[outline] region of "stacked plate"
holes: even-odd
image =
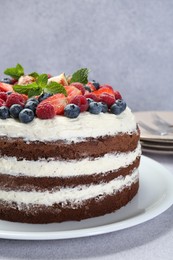
[[[173,154],[173,111],[147,111],[143,112],[138,112],[134,113],[141,132],[141,141],[142,149],[144,152],[168,154]]]

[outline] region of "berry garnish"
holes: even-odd
[[[13,82],[13,79],[9,78],[4,78],[0,80],[0,82],[8,84],[13,84],[14,80]]]
[[[95,90],[97,90],[101,87],[100,86],[99,82],[97,82],[94,80],[92,81],[91,82],[95,88]]]
[[[31,110],[27,108],[23,109],[19,114],[19,118],[20,122],[24,123],[28,123],[32,121],[34,118],[34,112]]]
[[[108,106],[109,107],[114,104],[115,100],[115,97],[113,95],[106,93],[102,93],[99,97],[100,101],[106,103]]]
[[[99,98],[97,96],[92,93],[88,93],[84,95],[87,99],[88,98],[92,99],[96,102],[100,101],[99,100]]]
[[[9,116],[9,111],[8,107],[4,106],[1,106],[0,109],[0,119],[7,119]]]
[[[34,97],[27,99],[27,102],[32,101],[34,101],[38,106],[39,102],[38,99]]]
[[[90,88],[91,91],[95,91],[96,89],[93,83],[95,82],[89,82],[85,85]]]
[[[104,93],[110,94],[110,95],[114,96],[114,91],[111,86],[111,88],[110,88],[106,86],[102,85],[104,86],[101,87],[97,90],[93,92],[93,94],[99,96]]]
[[[87,98],[88,105],[92,102],[94,102],[94,100],[90,98]]]
[[[107,88],[111,90],[113,90],[113,87],[107,84],[103,84],[99,86],[101,87],[99,88]]]
[[[70,85],[68,86],[63,87],[66,89],[67,95],[68,103],[71,103],[71,101],[74,97],[78,95],[82,95],[82,91],[75,87],[75,86]]]
[[[89,93],[92,92],[89,86],[84,86],[85,90],[85,93]]]
[[[39,103],[40,102],[46,99],[51,96],[53,95],[50,93],[42,93],[38,98]]]
[[[122,113],[126,108],[126,103],[123,99],[119,99],[111,106],[110,111],[110,112],[116,115],[118,115]]]
[[[19,117],[19,113],[23,110],[23,107],[21,105],[17,104],[13,104],[10,108],[9,110],[10,114],[10,116],[14,118],[18,118]]]
[[[74,104],[69,104],[65,107],[64,111],[64,115],[69,118],[77,118],[80,113],[80,109],[79,106],[78,106]]]
[[[25,105],[25,108],[31,109],[34,113],[38,104],[37,102],[30,100],[32,101],[28,101]]]
[[[89,109],[88,109],[90,113],[95,114],[99,114],[102,110],[102,105],[99,103],[95,102],[91,102],[89,105]]]
[[[7,93],[5,92],[0,92],[0,99],[1,99],[5,101],[7,100]]]
[[[83,112],[87,110],[88,108],[88,102],[85,96],[81,95],[77,95],[79,96],[74,97],[71,101],[70,103],[75,104],[78,106],[79,106],[81,112]]]
[[[0,82],[0,91],[4,92],[8,92],[9,91],[13,92],[13,90],[12,85]]]
[[[0,107],[5,105],[5,101],[4,100],[0,98]]]
[[[85,91],[84,85],[82,83],[76,82],[71,83],[70,85],[74,86],[81,91],[82,95],[84,95]]]
[[[37,106],[36,110],[36,114],[38,118],[43,119],[50,119],[54,117],[55,115],[55,111],[53,105],[50,103],[41,103]]]
[[[101,112],[105,113],[108,112],[108,105],[107,104],[103,102],[99,102],[99,103],[102,107],[102,108]]]
[[[122,97],[120,93],[118,92],[120,91],[114,90],[115,99],[117,100],[118,99],[122,99]]]
[[[25,100],[22,94],[15,93],[11,93],[13,94],[8,95],[6,102],[6,106],[9,107],[10,107],[14,104],[21,104],[19,105],[24,106],[25,102]]]
[[[56,94],[52,96],[51,96],[44,100],[39,104],[43,104],[47,103],[51,104],[54,108],[55,114],[58,115],[62,115],[64,113],[64,109],[68,103],[67,96],[66,98],[64,94]],[[75,87],[74,88],[77,90]]]

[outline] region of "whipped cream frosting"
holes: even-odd
[[[19,121],[10,118],[5,120],[0,120],[0,137],[6,136],[7,137],[18,138],[20,137],[27,141],[50,141],[63,140],[67,142],[78,142],[89,137],[97,138],[96,137],[107,135],[114,135],[120,133],[131,133],[136,131],[136,123],[135,118],[128,106],[125,111],[119,115],[115,115],[110,113],[100,113],[99,115],[95,115],[88,112],[81,113],[78,117],[74,119],[70,119],[64,116],[56,116],[55,118],[47,120],[42,120],[35,118],[31,123],[27,124],[20,123]]]
[[[100,198],[109,194],[113,194],[119,191],[121,191],[126,187],[130,186],[137,181],[139,177],[137,168],[132,174],[125,177],[120,176],[111,181],[107,183],[102,183],[95,185],[80,185],[76,187],[70,188],[63,188],[57,191],[48,191],[44,192],[36,191],[29,192],[21,191],[6,191],[0,190],[0,200],[7,201],[8,203],[12,202],[16,202],[19,206],[23,203],[27,205],[31,204],[51,206],[55,203],[63,203],[70,202],[73,204],[80,203],[85,200],[99,196]]]
[[[38,161],[34,161],[22,160],[17,161],[17,157],[7,157],[5,156],[0,158],[1,171],[2,173],[17,176],[39,177],[69,177],[86,175],[90,175],[108,172],[113,170],[117,170],[121,167],[126,167],[134,162],[141,154],[141,146],[139,141],[137,148],[133,151],[125,153],[108,153],[101,157],[96,158],[91,160],[90,158],[86,158],[81,160],[73,160],[65,161],[67,160],[60,161],[56,161],[51,158],[48,160],[43,159]]]

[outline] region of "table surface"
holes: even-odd
[[[142,224],[126,229],[107,234],[90,237],[63,240],[41,241],[24,241],[16,240],[0,239],[0,259],[50,259],[88,259],[92,260],[97,259],[101,260],[104,259],[133,259],[133,260],[137,259],[144,260],[142,259],[173,260],[173,206],[157,217]],[[146,154],[143,154],[159,162],[173,174],[173,155],[164,155]]]

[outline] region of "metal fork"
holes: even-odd
[[[153,116],[155,125],[159,126],[160,127],[165,128],[165,127],[169,129],[170,131],[171,129],[169,128],[173,128],[173,125],[171,124],[170,124],[158,115],[156,114],[151,115]]]
[[[140,126],[148,132],[152,134],[157,135],[163,136],[168,135],[169,132],[165,130],[165,131],[160,130],[162,131],[160,131],[153,128],[147,125],[141,121],[138,122]]]

